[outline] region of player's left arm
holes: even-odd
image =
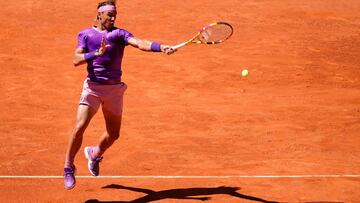
[[[174,53],[177,50],[172,49],[170,45],[167,45],[161,44],[157,42],[153,42],[148,40],[136,38],[137,37],[132,37],[128,39],[128,43],[132,46],[141,50],[144,51],[162,52],[169,55]]]

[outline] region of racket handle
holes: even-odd
[[[171,48],[175,50],[176,50],[188,44],[186,43],[188,42],[185,42],[181,43],[177,45],[172,46]]]

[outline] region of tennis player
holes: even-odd
[[[88,169],[93,176],[99,176],[99,164],[105,151],[119,138],[122,115],[123,101],[123,95],[128,86],[121,80],[122,73],[121,66],[125,46],[130,45],[143,51],[162,52],[169,55],[175,52],[170,46],[137,38],[126,30],[114,26],[117,13],[115,1],[108,0],[98,4],[97,11],[96,25],[92,27],[80,31],[78,35],[78,46],[75,51],[74,64],[76,66],[87,63],[87,69],[88,75],[84,82],[81,96],[77,112],[75,127],[71,133],[65,159],[64,172],[64,183],[66,189],[72,189],[75,185],[76,181],[75,176],[76,169],[74,163],[74,159],[81,146],[84,132],[88,125],[101,105],[106,125],[106,130],[102,136],[98,144],[94,146],[88,146],[84,148],[85,157],[88,161]]]

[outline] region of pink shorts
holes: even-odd
[[[124,93],[128,86],[124,83],[122,83],[111,85],[104,85],[94,82],[93,82],[88,79],[86,79],[83,84],[83,88],[80,100],[80,104],[84,104],[90,106],[96,111],[97,111],[101,103],[102,107],[102,110],[108,112],[118,115],[122,114],[123,106],[123,97]]]

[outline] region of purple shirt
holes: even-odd
[[[102,31],[97,30],[94,26],[83,30],[79,32],[78,37],[78,48],[81,48],[85,50],[85,52],[92,52],[100,48],[100,44],[103,36],[105,36],[105,43],[111,46],[107,48],[105,53],[101,56],[96,57],[95,59],[87,62],[88,64],[87,68],[88,74],[88,78],[93,81],[120,80],[122,74],[121,65],[125,46],[129,45],[128,44],[128,40],[134,36],[129,32],[123,29],[118,28],[114,27],[109,31],[106,30]]]

